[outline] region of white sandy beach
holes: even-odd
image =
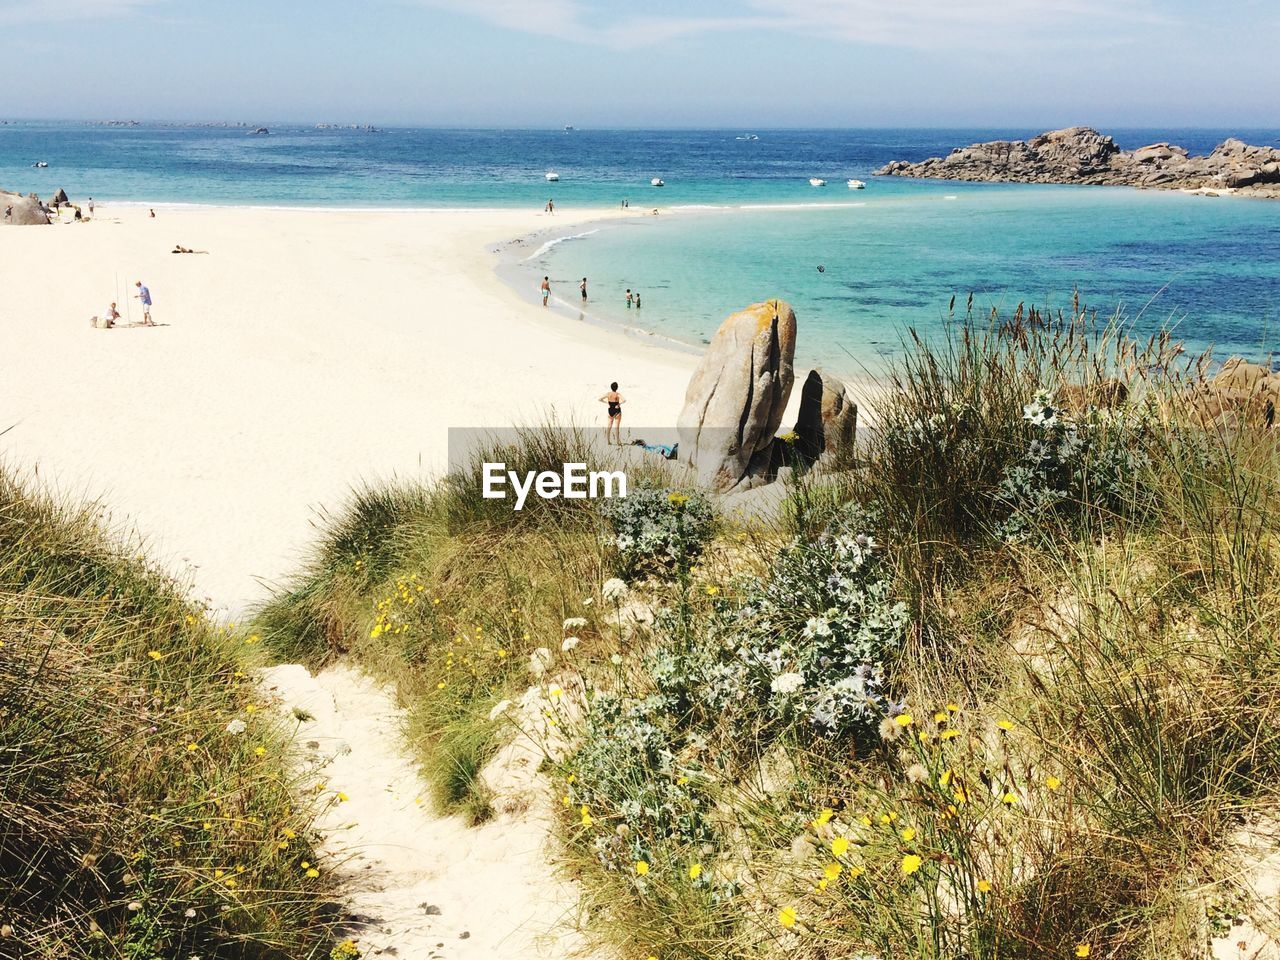
[[[553,407],[559,418],[594,424],[602,415],[597,399],[613,378],[622,382],[630,424],[674,424],[695,357],[563,317],[521,300],[494,276],[493,244],[544,229],[568,230],[617,211],[558,211],[554,219],[535,211],[298,211],[233,208],[161,208],[151,220],[145,208],[104,205],[90,224],[0,229],[0,345],[0,432],[0,454],[72,494],[100,497],[117,518],[128,517],[162,560],[190,567],[198,595],[235,614],[265,594],[260,582],[287,576],[310,539],[317,506],[339,507],[352,486],[373,477],[434,475],[445,465],[448,427],[492,427],[532,421]],[[158,328],[91,329],[89,321],[115,299],[126,319],[140,320],[140,304],[130,298],[136,278],[150,286]],[[177,243],[209,255],[173,255]]]

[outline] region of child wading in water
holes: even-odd
[[[618,382],[611,382],[609,391],[600,398],[600,402],[607,404],[606,443],[612,444],[611,436],[615,437],[619,446],[621,446],[620,428],[622,413],[622,404],[626,401],[618,391]]]

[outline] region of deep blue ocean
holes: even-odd
[[[244,128],[155,125],[130,126],[24,123],[0,125],[0,188],[49,196],[61,187],[75,200],[324,207],[541,207],[552,197],[562,215],[584,206],[657,207],[665,213],[602,226],[586,236],[549,246],[526,266],[551,275],[558,299],[578,304],[577,280],[589,276],[593,317],[624,323],[696,345],[731,311],[754,300],[780,296],[792,301],[800,318],[800,358],[848,371],[879,365],[908,326],[936,330],[953,294],[961,304],[973,292],[976,305],[1068,307],[1074,290],[1103,314],[1120,311],[1144,332],[1171,323],[1192,344],[1264,358],[1273,347],[1280,314],[1280,203],[1104,188],[981,185],[871,177],[889,159],[917,160],[981,140],[1035,135],[1028,129],[541,131],[390,129],[379,132],[271,125],[269,135],[253,136]],[[1110,129],[1124,148],[1165,139],[1204,154],[1228,136],[1274,145],[1278,130]],[[643,310],[626,310],[623,290],[640,290]],[[866,190],[848,190],[847,178],[866,180]],[[561,238],[549,217],[547,241]]]

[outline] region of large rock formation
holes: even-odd
[[[25,196],[0,190],[0,225],[48,225],[50,220],[43,210],[39,200],[34,194]]]
[[[1243,421],[1271,427],[1275,425],[1277,407],[1280,407],[1280,375],[1261,365],[1248,362],[1239,357],[1232,357],[1223,363],[1216,375],[1193,390],[1191,397],[1192,409],[1202,421],[1229,425]]]
[[[836,467],[852,459],[857,424],[858,408],[847,395],[844,382],[812,369],[803,385],[795,428],[795,450],[802,463]]]
[[[796,336],[796,317],[790,305],[780,299],[754,304],[724,320],[691,378],[678,422],[682,455],[687,455],[701,482],[723,492],[737,486],[748,476],[751,466],[770,463],[770,447],[781,422],[794,380],[793,364]]]
[[[1248,145],[1236,139],[1227,139],[1207,157],[1190,157],[1185,149],[1160,142],[1129,151],[1121,150],[1113,139],[1085,126],[1048,132],[1026,141],[995,141],[958,148],[946,157],[934,157],[915,164],[897,160],[876,171],[880,175],[977,181],[1111,185],[1213,191],[1230,190],[1252,196],[1280,198],[1280,149]]]

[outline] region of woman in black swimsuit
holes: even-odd
[[[622,404],[626,401],[618,391],[618,382],[612,382],[608,392],[600,398],[600,401],[607,404],[608,420],[606,426],[606,443],[612,443],[610,436],[616,437],[617,443],[621,447],[620,427],[622,412]]]

